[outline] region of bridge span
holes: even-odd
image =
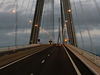
[[[71,47],[65,44],[65,45],[58,46],[55,44],[50,45],[48,44],[43,44],[45,45],[41,45],[33,47],[24,48],[11,53],[7,52],[6,55],[4,53],[0,58],[0,75],[97,75],[97,74],[99,75],[100,74],[99,70],[100,72],[100,67],[99,67],[95,65],[91,62],[78,53],[77,53],[70,48]],[[88,65],[88,66],[86,65],[90,63],[90,64],[92,63],[94,67],[94,68],[91,69],[90,67],[92,66]],[[80,58],[84,58],[82,59],[80,61]],[[85,59],[86,63],[84,61]],[[97,71],[98,69],[99,71]]]

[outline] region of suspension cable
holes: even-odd
[[[75,12],[76,14],[78,24],[81,37],[82,44],[83,50],[84,48],[84,43],[82,33],[79,21],[78,15],[76,7],[75,0],[73,0]]]
[[[19,14],[21,14],[22,9],[25,2],[25,0],[23,0],[21,6]]]
[[[15,18],[15,24],[13,29],[13,31],[15,35],[15,46],[17,46],[17,25],[18,25],[18,0],[15,0],[15,3],[14,4],[16,6],[16,18]],[[10,45],[11,45],[11,43],[13,42],[13,40],[14,39],[12,35],[11,41],[10,41]],[[15,4],[16,4],[16,5]],[[13,33],[12,34],[13,34]]]
[[[45,7],[46,9],[46,4],[45,4],[47,0],[45,0],[44,3],[43,11],[42,18],[41,27],[40,25],[41,29],[40,27],[40,32],[38,33],[42,33],[44,26],[43,28],[44,24],[43,26],[44,23],[45,15],[44,15],[46,11]],[[41,36],[38,37],[43,38],[43,35],[42,34],[38,34]]]
[[[34,4],[33,5],[34,0],[32,2],[32,4],[31,9],[29,10],[31,10],[29,15],[29,19],[31,18],[33,6]],[[26,30],[26,34],[25,37],[26,39],[27,38],[27,34],[28,30]],[[31,23],[33,22],[28,22],[28,27]],[[23,46],[25,44],[25,38],[24,40]],[[32,20],[30,20],[30,21],[31,21]],[[26,40],[26,42],[27,42],[27,41]]]
[[[94,47],[91,36],[88,26],[85,14],[83,8],[81,0],[79,0],[79,1],[81,8],[84,19],[86,26],[87,31],[89,35],[90,41],[92,48],[93,52],[96,53],[95,49],[94,48]]]
[[[100,9],[96,0],[93,0],[95,4],[97,11],[100,17]]]
[[[17,46],[17,33],[18,21],[18,0],[16,2],[16,21],[15,34],[15,46]]]
[[[25,3],[25,0],[23,0],[19,11],[18,13],[17,11],[18,15],[21,15],[24,3]],[[17,38],[17,44],[19,41],[18,39],[20,39],[20,37],[21,36],[18,36],[19,38]],[[19,32],[19,35],[22,33],[20,32]],[[20,41],[20,42],[21,42],[22,41]]]
[[[11,10],[8,16],[6,24],[10,24],[9,23],[11,16],[12,13]],[[2,35],[0,38],[0,40],[3,39],[3,34],[4,36],[3,32],[4,33],[7,27],[8,26],[4,26],[3,30],[1,35]],[[14,0],[14,2],[11,8],[13,11],[14,5],[15,7],[16,0]],[[8,46],[10,45],[9,43]]]
[[[90,13],[92,17],[91,19],[93,20],[97,19],[94,17],[94,14],[92,10],[91,12],[92,8],[90,7],[88,7],[90,12],[92,13]],[[90,1],[86,0],[87,5],[90,5]]]
[[[4,4],[5,0],[2,0],[0,7],[0,10]]]
[[[26,19],[26,15],[29,7],[30,0],[29,0],[24,14],[23,14],[25,19]],[[23,7],[25,0],[22,2],[22,4],[20,10],[21,11]],[[23,28],[24,26],[24,22],[23,22],[21,27]],[[23,41],[18,40],[19,43]],[[24,42],[25,38],[24,38],[23,43],[24,45]],[[23,12],[18,13],[21,14]],[[26,32],[25,30],[25,34],[26,36]],[[21,32],[18,33],[21,34]],[[21,36],[20,38],[22,38]]]
[[[53,23],[52,21],[53,25],[53,35],[52,35],[54,39],[54,0],[52,0],[51,7],[52,5],[52,19]]]
[[[27,10],[28,12],[30,0],[28,2],[28,4],[26,10],[24,16],[25,14],[25,18],[26,18]],[[26,38],[27,31],[26,29],[25,34],[25,36]],[[23,46],[25,42],[25,39],[24,37]],[[24,25],[24,21],[22,25],[23,27]],[[28,24],[29,26],[29,23]]]
[[[48,8],[47,7],[48,0],[45,0],[44,4],[44,8],[42,18],[42,25],[41,23],[42,27],[41,25],[42,29],[42,33],[43,32],[45,28],[43,27],[46,27],[45,20],[45,19],[48,20],[46,18],[48,17],[44,15],[46,14]],[[43,34],[41,34],[41,38],[44,38]]]

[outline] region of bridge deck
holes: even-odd
[[[22,58],[8,64],[1,67],[0,70],[1,68],[0,73],[2,75],[67,75],[65,74],[72,75],[77,75],[77,72],[74,66],[73,65],[72,61],[70,60],[69,55],[68,55],[63,47],[64,46],[58,47],[54,45],[53,47],[50,47],[42,51],[35,54],[31,54],[27,57],[25,56],[22,60]],[[67,49],[68,52],[71,56],[72,57],[75,59],[74,62],[74,63],[78,62],[78,65],[75,66],[79,68],[78,69],[80,73],[86,75],[84,74],[93,75],[93,73],[75,56]],[[81,68],[78,67],[82,66],[81,67]],[[76,60],[78,61],[75,61]]]

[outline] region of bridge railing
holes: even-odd
[[[37,46],[41,44],[32,44],[30,45],[20,46],[8,47],[0,48],[0,52],[6,51],[10,51],[16,49],[20,49],[24,48]]]
[[[64,44],[67,46],[79,53],[79,54],[83,56],[95,64],[100,67],[100,57],[91,53],[88,52],[78,48],[69,44]]]

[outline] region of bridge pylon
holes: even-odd
[[[59,28],[58,35],[58,39],[57,44],[61,43],[61,35],[60,30],[61,32],[60,27],[60,17],[59,20]]]
[[[44,3],[45,0],[37,0],[35,11],[34,17],[33,20],[32,28],[31,33],[30,40],[29,44],[33,44],[37,43],[38,40],[39,30],[41,23],[42,15]]]
[[[68,36],[70,41],[71,45],[77,46],[77,43],[75,31],[73,20],[72,12],[71,7],[70,0],[61,0],[61,5],[62,9],[61,7],[62,11],[63,11],[65,12],[61,14],[64,14],[65,18],[64,16],[65,19],[64,19],[66,23],[67,27]]]

